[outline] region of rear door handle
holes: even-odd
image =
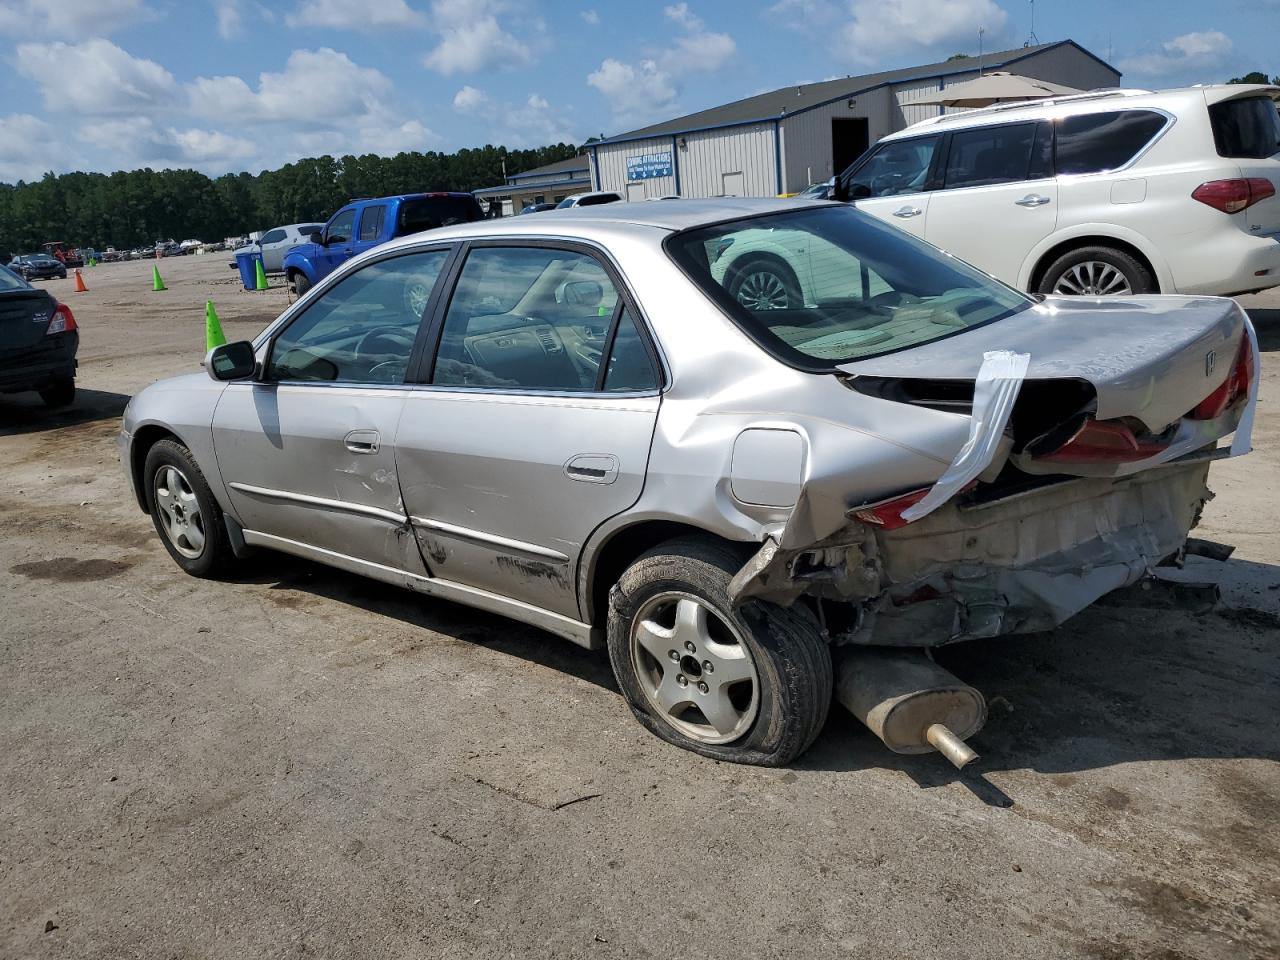
[[[606,454],[575,455],[564,467],[564,472],[570,479],[585,482],[609,484],[615,481],[618,475],[619,466],[617,457]]]
[[[917,207],[905,206],[895,211],[892,215],[899,218],[908,219],[921,215],[924,211]]]
[[[379,433],[375,430],[353,430],[344,437],[344,445],[348,451],[358,454],[376,454],[379,449]]]
[[[1034,194],[1029,194],[1014,202],[1022,207],[1035,207],[1044,205],[1051,202],[1050,198],[1042,195]]]

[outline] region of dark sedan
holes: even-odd
[[[10,270],[27,280],[60,278],[64,280],[67,276],[67,268],[65,264],[55,258],[45,254],[35,254],[15,257],[8,265]]]
[[[0,393],[37,391],[48,406],[62,406],[72,403],[75,393],[76,352],[78,348],[78,333],[74,317],[68,306],[58,303],[47,291],[34,289],[29,283],[8,269],[0,268]]]

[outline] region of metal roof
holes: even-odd
[[[571,187],[589,185],[590,181],[589,175],[580,177],[572,177],[550,181],[524,184],[520,183],[508,183],[503,185],[476,189],[473,193],[478,196],[509,194],[516,192],[538,191],[563,187]]]
[[[516,174],[508,175],[507,180],[512,182],[527,178],[570,173],[576,171],[588,172],[589,168],[589,160],[585,154],[575,156]]]
[[[971,72],[978,68],[978,57],[959,59],[858,76],[852,76],[814,83],[786,87],[621,134],[589,145],[593,147],[613,143],[777,119],[885,85]],[[982,69],[996,69],[1041,52],[1068,45],[1093,58],[1120,76],[1120,72],[1070,39],[983,54],[981,59]]]

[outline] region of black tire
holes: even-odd
[[[51,385],[40,390],[39,394],[44,404],[49,407],[61,407],[69,405],[74,402],[76,389],[74,378],[70,377],[63,377],[54,381]]]
[[[727,290],[734,299],[749,310],[796,309],[803,306],[803,297],[798,280],[793,270],[782,260],[773,256],[748,254],[729,268]]]
[[[765,766],[786,765],[806,750],[822,730],[832,700],[832,665],[829,647],[819,625],[809,609],[800,603],[788,609],[753,600],[735,609],[726,595],[730,580],[746,558],[741,551],[710,538],[690,537],[667,541],[644,554],[627,569],[610,592],[607,639],[614,675],[637,720],[650,732],[672,744],[716,760]],[[733,742],[710,744],[686,735],[665,719],[642,689],[632,654],[631,634],[634,622],[650,601],[672,592],[691,595],[732,628],[742,640],[754,662],[759,687],[756,713],[750,727]]]
[[[1068,277],[1069,272],[1078,267],[1087,276],[1090,272],[1089,264],[1105,265],[1122,275],[1129,289],[1116,294],[1100,293],[1087,293],[1083,295],[1137,295],[1159,293],[1158,284],[1148,269],[1133,256],[1121,250],[1106,246],[1097,245],[1077,248],[1060,256],[1050,263],[1043,273],[1037,292],[1048,295],[1074,295],[1070,289],[1055,289],[1061,286],[1079,286],[1080,277]]]
[[[300,273],[294,273],[292,277],[292,284],[296,298],[300,298],[311,289],[312,284],[304,274]]]
[[[200,468],[187,448],[177,440],[166,439],[157,442],[149,450],[144,462],[143,475],[147,505],[158,535],[173,559],[189,575],[204,578],[214,578],[225,572],[234,558],[223,518],[223,514]],[[198,505],[204,538],[203,547],[197,556],[187,556],[176,546],[163,519],[157,496],[157,476],[164,467],[175,467],[186,481]]]

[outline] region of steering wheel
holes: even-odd
[[[386,352],[388,348],[393,351],[404,348],[404,357],[380,362],[373,365],[369,371],[369,378],[376,382],[395,383],[402,380],[407,369],[408,361],[413,346],[414,336],[400,327],[387,325],[375,328],[361,337],[353,350],[353,358],[357,360],[365,360],[370,353]]]

